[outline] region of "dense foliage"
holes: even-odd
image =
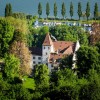
[[[29,18],[27,21],[23,16],[25,16],[18,13],[18,15],[14,13],[12,17],[8,17],[0,19],[0,59],[0,66],[4,67],[0,71],[0,100],[100,100],[100,48],[100,44],[99,40],[94,42],[96,43],[94,45],[90,45],[88,41],[89,34],[83,31],[82,27],[75,26],[59,25],[54,27],[42,26],[44,27],[35,28],[32,26],[32,22],[33,24],[35,18],[33,19]],[[45,36],[48,32],[56,38],[58,39],[56,40],[71,41],[76,42],[78,39],[81,45],[80,49],[77,52],[77,57],[76,68],[77,69],[73,70],[72,65],[72,55],[68,55],[61,60],[60,63],[59,70],[51,73],[49,73],[49,68],[45,65],[40,64],[35,66],[34,71],[30,70],[30,52],[28,48],[31,46],[34,46],[41,47],[44,40]],[[42,13],[42,7],[40,2],[39,5],[38,11],[39,17]],[[57,16],[57,6],[55,2],[54,9],[54,13],[55,19]],[[73,16],[73,4],[71,4],[71,10],[70,8],[71,14],[72,12],[71,17]],[[81,8],[79,3],[79,13],[81,13]],[[64,3],[62,9],[65,10]],[[65,17],[65,12],[64,10],[63,14]],[[49,15],[48,11],[47,13],[47,17]],[[20,17],[15,17],[15,16],[19,16]]]

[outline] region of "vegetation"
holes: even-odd
[[[69,10],[71,18],[71,20],[74,12],[73,11],[73,3],[71,1],[70,6],[70,12]]]
[[[52,27],[45,26],[36,28],[33,27],[33,22],[37,19],[37,15],[33,17],[29,15],[27,16],[21,13],[13,13],[11,18],[8,14],[6,17],[0,18],[0,100],[99,100],[100,98],[100,44],[100,29],[99,25],[98,27],[94,25],[93,29],[96,33],[96,35],[90,35],[81,28],[83,27],[75,26],[59,25]],[[47,65],[41,64],[35,66],[33,71],[30,68],[30,59],[31,57],[29,49],[30,46],[34,46],[41,47],[45,36],[48,32],[57,38],[57,40],[70,41],[76,42],[78,39],[81,45],[80,49],[76,52],[77,56],[77,60],[75,69],[74,70],[72,65],[73,63],[72,59],[73,55],[69,55],[65,56],[61,61],[60,59],[60,65],[58,71],[53,71],[50,73],[48,68]],[[78,4],[78,8],[79,20],[81,17],[82,12],[81,9],[81,3]],[[38,12],[39,16],[43,15],[42,14],[42,6],[40,2]],[[54,7],[54,13],[55,19],[57,16],[57,6],[55,2]],[[90,11],[89,4],[87,4],[87,19],[88,19],[90,15],[89,16]],[[73,17],[73,5],[71,2],[71,7],[70,12],[72,16],[70,17]],[[63,3],[62,7],[63,11],[63,17],[65,17],[65,6]],[[49,6],[47,6],[47,18],[49,15]],[[97,14],[98,10],[95,10],[95,16],[93,17],[97,18]],[[95,4],[95,9],[98,9],[97,4]],[[93,42],[88,40],[92,38]]]
[[[57,16],[57,5],[55,1],[54,6],[54,15],[56,19]]]
[[[0,19],[0,57],[4,57],[5,53],[7,53],[9,49],[9,46],[13,38],[14,32],[14,27],[12,26],[10,22],[5,19]]]
[[[90,5],[88,1],[87,4],[86,9],[86,13],[87,21],[90,15]]]
[[[98,5],[99,4],[95,3],[94,10],[94,18],[96,19],[98,16]]]
[[[50,7],[48,2],[47,1],[46,8],[46,13],[48,19],[48,15],[50,14]]]
[[[38,9],[39,19],[42,14],[42,6],[40,2],[39,1],[38,7]]]
[[[82,18],[82,13],[81,6],[81,2],[79,2],[78,5],[78,12],[77,12],[79,17],[79,21],[81,16]]]
[[[12,5],[9,3],[10,4],[6,4],[5,11],[5,17],[10,16],[12,16]]]
[[[63,17],[63,19],[64,19],[66,12],[65,3],[63,1],[62,6],[62,8],[61,13]]]

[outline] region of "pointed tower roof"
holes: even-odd
[[[47,33],[45,39],[43,43],[44,46],[49,46],[53,45],[53,43],[50,37],[49,33]]]

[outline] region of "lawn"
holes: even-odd
[[[33,89],[34,91],[35,87],[35,82],[33,78],[30,78],[26,76],[23,78],[23,87],[30,89]]]

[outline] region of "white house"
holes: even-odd
[[[52,40],[49,34],[49,32],[46,36],[44,41],[42,45],[42,49],[40,48],[35,47],[31,47],[30,50],[32,54],[31,59],[31,68],[34,68],[34,65],[39,64],[46,64],[51,72],[52,69],[54,69],[58,68],[60,60],[65,56],[68,55],[73,54],[73,59],[74,63],[76,59],[76,54],[75,54],[78,49],[79,49],[80,45],[78,41],[76,42],[66,41],[62,41]]]

